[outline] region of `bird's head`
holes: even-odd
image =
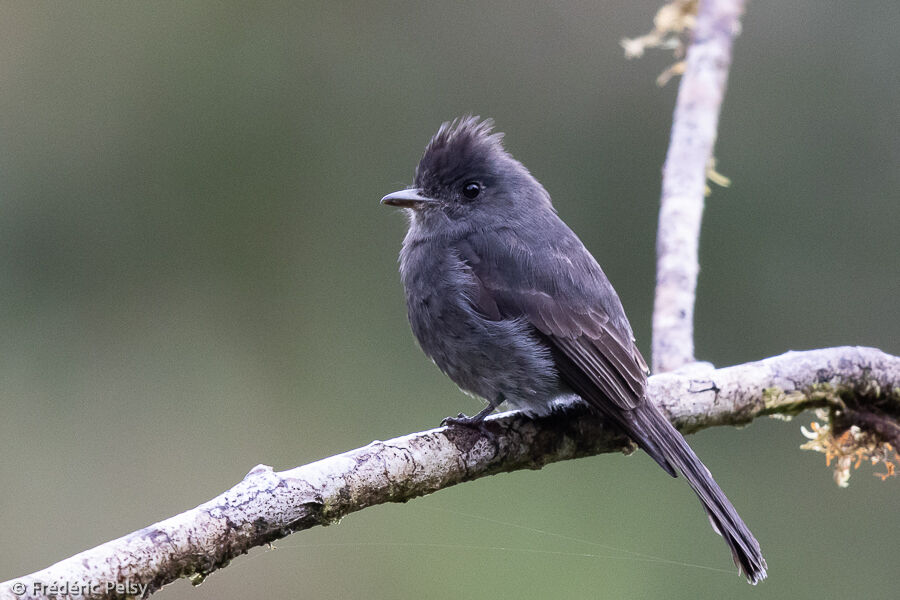
[[[502,145],[503,134],[493,132],[493,120],[469,116],[444,123],[428,144],[416,169],[413,187],[389,194],[380,200],[384,204],[409,209],[412,222],[424,225],[450,221],[463,222],[483,226],[492,220],[512,218],[517,213],[527,213],[530,205],[550,205],[549,195],[524,166],[512,157]]]

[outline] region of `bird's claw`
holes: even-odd
[[[455,417],[447,417],[442,420],[441,425],[447,427],[453,426],[464,427],[477,430],[486,436],[494,436],[487,427],[485,423],[485,417],[493,411],[493,407],[489,406],[474,416],[470,416],[460,413]]]
[[[474,427],[482,424],[484,419],[476,416],[468,416],[463,413],[458,413],[457,417],[446,417],[441,422],[441,426],[455,426]]]

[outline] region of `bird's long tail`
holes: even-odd
[[[625,427],[629,436],[668,471],[674,475],[673,468],[681,472],[701,501],[715,530],[722,536],[730,548],[735,563],[751,584],[755,584],[766,578],[766,562],[761,553],[759,544],[709,472],[681,435],[649,400],[645,399],[642,403],[627,415]]]

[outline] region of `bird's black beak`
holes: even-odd
[[[381,200],[382,204],[399,207],[417,209],[429,204],[436,204],[437,201],[422,194],[420,190],[414,189],[404,189],[384,196]]]

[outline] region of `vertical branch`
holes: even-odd
[[[654,373],[670,371],[694,361],[693,320],[697,276],[699,270],[698,253],[699,237],[706,185],[706,174],[716,137],[718,120],[731,60],[732,43],[740,28],[739,18],[743,11],[743,0],[701,0],[693,32],[693,39],[687,51],[685,71],[679,87],[670,143],[663,171],[661,203],[657,244],[657,281],[653,320],[652,358]]]

